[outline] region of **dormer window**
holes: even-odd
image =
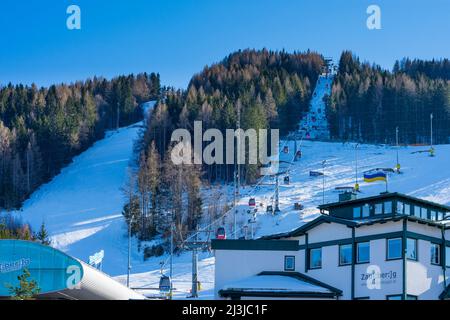
[[[361,218],[361,207],[354,207],[353,210],[353,218],[357,219]]]
[[[376,205],[375,203],[374,210],[375,215],[379,215],[383,213],[383,204],[381,203],[377,203]]]
[[[400,201],[398,201],[396,207],[396,213],[399,214],[404,214],[404,203]]]
[[[427,209],[425,208],[421,208],[421,218],[423,219],[427,219]]]
[[[430,218],[432,221],[436,221],[437,217],[436,211],[430,211]]]
[[[369,204],[365,204],[362,208],[362,216],[365,217],[369,217],[370,215],[370,208]]]

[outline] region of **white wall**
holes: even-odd
[[[296,261],[295,266],[297,272],[299,267],[298,251],[274,251],[252,250],[215,250],[215,295],[216,299],[219,298],[218,291],[223,288],[223,286],[251,276],[253,276],[263,271],[284,271],[284,257],[287,255],[296,256]]]
[[[358,264],[355,267],[355,297],[369,297],[372,299],[381,300],[385,300],[387,295],[402,294],[403,290],[402,279],[402,260],[386,260],[386,240],[384,239],[370,241],[370,263]],[[371,281],[365,280],[362,276],[371,273],[375,270],[387,275],[384,279],[379,279],[379,285],[373,286]]]
[[[352,234],[351,229],[345,225],[336,223],[323,223],[308,231],[308,243],[313,243],[326,241],[330,241],[342,239],[346,239],[351,238]]]
[[[355,229],[355,236],[357,237],[387,233],[402,231],[403,226],[402,225],[402,221],[392,222],[388,222],[381,224],[366,225],[356,228]]]
[[[339,245],[334,245],[332,246],[322,247],[322,269],[316,269],[308,270],[307,275],[343,291],[343,296],[338,299],[351,299],[351,266],[339,266]]]
[[[407,225],[407,229],[408,231],[422,234],[440,239],[442,238],[442,234],[441,230],[435,227],[433,227],[415,222],[408,221]]]
[[[322,269],[305,271],[305,250],[295,251],[242,251],[216,250],[216,294],[224,285],[259,273],[263,271],[284,271],[284,255],[296,255],[296,271],[300,272],[339,289],[343,291],[343,299],[351,299],[351,266],[339,266],[339,245],[322,247]],[[355,297],[364,297],[368,296],[372,299],[385,300],[387,295],[402,294],[403,290],[403,263],[401,259],[386,261],[386,239],[370,240],[370,264],[356,264],[355,269]],[[408,294],[421,296],[418,299],[437,299],[444,288],[442,268],[431,264],[430,259],[430,242],[418,239],[418,262],[407,261],[407,290]],[[351,228],[335,223],[324,223],[309,231],[308,236],[309,244],[326,241],[351,238]],[[355,236],[360,237],[402,231],[402,221],[360,227],[355,229]],[[408,221],[408,231],[438,238],[442,236],[439,229]],[[394,278],[387,277],[381,280],[379,288],[371,288],[362,277],[373,270],[379,270],[382,274],[390,276],[395,274]],[[289,239],[300,240],[303,245],[304,236]],[[450,268],[447,268],[447,285],[449,281]],[[450,239],[449,233],[446,239]]]
[[[443,272],[442,267],[431,264],[431,246],[430,242],[422,240],[418,240],[418,261],[407,260],[407,293],[413,295],[419,296],[419,299],[429,300],[431,299],[436,300],[443,291],[444,289]]]

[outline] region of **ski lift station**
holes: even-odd
[[[35,280],[40,292],[36,299],[57,300],[141,300],[145,297],[124,286],[99,270],[56,249],[33,242],[17,240],[0,240],[0,299],[7,299],[11,295],[9,288],[19,286],[18,278],[26,269],[30,274],[29,280]]]
[[[384,193],[365,198],[341,197],[340,201],[319,206],[320,216],[289,232],[267,236],[254,240],[213,240],[212,247],[215,252],[215,296],[219,299],[322,299],[427,300],[450,299],[450,207],[398,193]]]

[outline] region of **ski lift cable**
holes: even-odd
[[[193,234],[188,237],[184,240],[182,241],[181,246],[182,246],[187,242],[197,236],[201,233],[206,231],[212,226],[219,222],[222,219],[230,212],[232,212],[232,210],[236,210],[234,206],[233,208],[224,213],[215,220],[206,226],[203,227]],[[265,174],[254,187],[252,190],[255,191],[256,189],[262,182],[267,176]],[[167,264],[170,259],[170,255],[163,263],[161,268],[164,268]],[[232,234],[233,236],[234,234],[237,230]]]
[[[237,209],[233,206],[231,209],[221,215],[215,220],[209,224],[201,228],[193,234],[188,237],[184,240],[182,241],[181,246],[182,246],[188,241],[199,235],[200,233],[204,232],[224,218],[228,213],[233,211]],[[268,175],[264,175],[252,189],[250,193],[254,193],[255,191]],[[170,255],[163,263],[161,268],[164,268],[167,264],[170,259]],[[289,140],[284,140],[284,142],[283,147],[279,150],[282,150],[289,142]],[[242,227],[241,228],[233,231],[232,235],[236,234],[236,232],[241,231]],[[290,166],[292,165],[293,161],[290,161]]]

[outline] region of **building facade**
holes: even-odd
[[[254,299],[253,294],[258,294],[260,298],[331,298],[316,294],[324,287],[335,294],[332,298],[339,299],[374,299],[378,300],[391,299],[423,299],[427,300],[446,299],[449,291],[448,275],[450,268],[450,224],[447,225],[450,207],[397,193],[385,193],[377,196],[333,203],[318,207],[322,215],[290,232],[268,236],[255,240],[216,240],[212,243],[216,258],[216,298]],[[319,286],[309,288],[303,287],[303,292],[298,290],[302,286],[292,287],[272,287],[254,277],[269,272],[277,272],[287,276],[294,274],[305,276],[306,281]],[[247,280],[254,278],[250,286]]]

